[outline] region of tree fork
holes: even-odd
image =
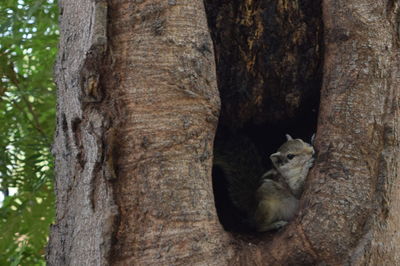
[[[319,156],[310,174],[298,217],[281,232],[244,238],[224,231],[219,223],[214,206],[211,182],[211,163],[213,142],[219,110],[219,99],[216,82],[214,55],[202,1],[82,1],[78,2],[61,0],[60,4],[61,18],[61,35],[59,55],[56,66],[56,79],[58,88],[57,133],[53,149],[56,159],[57,222],[52,228],[47,257],[49,265],[168,264],[251,265],[329,264],[374,265],[382,263],[394,265],[400,260],[398,227],[400,223],[399,162],[399,102],[399,65],[399,7],[395,1],[323,1],[324,49],[310,50],[310,56],[317,59],[324,52],[323,80],[316,146]],[[306,86],[301,82],[277,85],[278,76],[262,74],[266,64],[254,61],[255,39],[248,39],[248,49],[239,65],[231,68],[247,71],[245,82],[256,83],[247,103],[244,96],[235,111],[236,98],[228,102],[222,117],[229,128],[237,118],[241,127],[249,122],[268,123],[279,117],[284,121],[301,109],[301,99],[311,99],[305,94],[300,94]],[[241,23],[253,26],[251,11],[257,9],[256,16],[262,16],[259,1],[242,1],[238,13],[243,12]],[[219,42],[230,42],[230,38],[220,39],[214,37],[217,54],[219,82],[226,82],[226,62],[220,57]],[[313,91],[318,90],[318,77],[313,82],[312,75],[318,73],[318,60],[307,64],[311,70],[303,81],[309,80]],[[299,57],[289,57],[275,70],[282,75],[286,62],[294,67],[307,59]],[[269,96],[260,80],[290,93]],[[296,10],[298,1],[278,1],[281,10]],[[267,104],[272,98],[291,108],[282,110],[272,108]],[[254,38],[262,37],[263,28],[254,20]],[[262,116],[269,107],[273,111]]]

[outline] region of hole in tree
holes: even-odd
[[[272,167],[268,156],[286,141],[285,134],[310,142],[311,135],[316,132],[320,88],[322,81],[322,62],[323,54],[321,1],[304,0],[296,1],[279,1],[267,0],[251,1],[205,0],[208,21],[214,45],[217,68],[218,84],[222,106],[214,147],[213,185],[216,208],[220,222],[227,231],[249,233],[254,231],[249,214],[237,207],[238,205],[232,195],[241,194],[236,189],[232,189],[229,180],[232,175],[240,175],[259,182],[259,177]],[[253,204],[255,190],[247,196],[241,196],[246,204]],[[239,184],[245,189],[252,189],[259,184],[243,185],[240,180]]]

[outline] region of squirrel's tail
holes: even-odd
[[[250,217],[253,212],[256,205],[255,193],[260,184],[262,174],[266,171],[262,163],[261,156],[253,142],[248,138],[244,136],[239,136],[232,136],[227,139],[216,139],[214,151],[214,167],[219,169],[219,171],[223,176],[218,176],[213,178],[224,178],[227,185],[227,190],[232,204],[241,212],[245,214],[245,219]]]

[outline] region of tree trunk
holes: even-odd
[[[56,78],[58,89],[57,132],[53,150],[56,160],[57,221],[52,228],[47,257],[49,265],[308,265],[394,265],[399,264],[400,188],[398,155],[399,149],[399,4],[395,1],[352,0],[348,1],[324,0],[322,4],[317,1],[206,1],[208,25],[203,1],[156,1],[62,1],[60,5],[61,17],[61,33],[59,57],[56,66]],[[235,131],[236,140],[245,135],[253,141],[264,157],[280,143],[277,136],[290,129],[303,138],[317,128],[316,146],[318,157],[310,174],[297,218],[280,232],[264,234],[228,232],[220,209],[215,209],[212,180],[216,199],[224,196],[223,191],[214,188],[219,176],[211,177],[213,146],[219,112],[220,97],[217,88],[217,75],[222,103],[217,142]],[[321,81],[322,85],[318,124],[316,118]],[[214,41],[214,47],[211,41],[209,27]]]
[[[119,264],[123,265],[142,264],[157,265],[161,263],[192,264],[200,261],[224,264],[226,260],[225,237],[217,218],[212,194],[211,167],[213,140],[219,112],[219,98],[216,84],[214,55],[202,1],[183,3],[172,1],[83,1],[78,4],[73,1],[60,1],[60,8],[62,13],[60,51],[57,66],[58,104],[58,123],[54,151],[56,158],[57,223],[53,226],[49,246],[48,259],[49,265],[92,265]]]

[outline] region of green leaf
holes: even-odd
[[[52,78],[53,66],[57,51],[58,33],[57,16],[58,12],[56,2],[49,0],[1,0],[0,5],[0,150],[5,152],[0,152],[0,196],[4,197],[0,204],[0,265],[45,265],[44,256],[44,248],[47,242],[49,227],[54,218],[53,169],[53,159],[50,152],[50,147],[55,126],[55,88]],[[15,195],[6,195],[11,191]]]

